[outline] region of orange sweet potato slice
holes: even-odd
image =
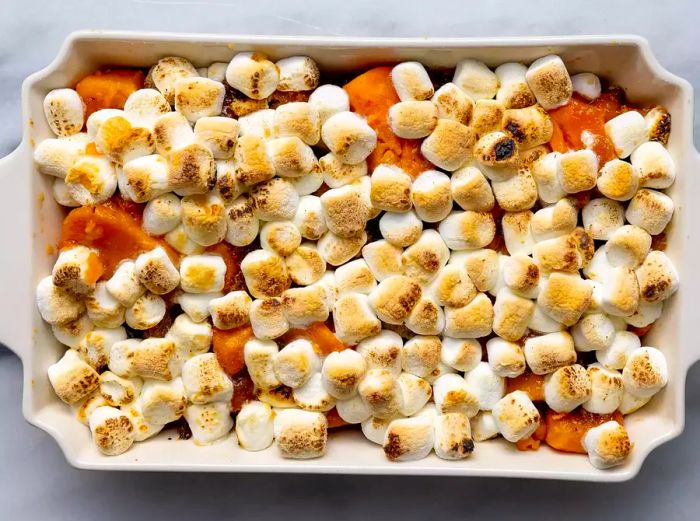
[[[349,424],[342,419],[339,415],[335,407],[325,413],[327,420],[328,424],[328,428],[331,429],[337,428],[345,426]]]
[[[332,352],[337,351],[341,351],[348,348],[338,338],[332,330],[323,322],[316,322],[304,329],[291,329],[281,337],[282,343],[288,343],[299,338],[303,338],[309,340],[318,354],[322,356],[326,356]]]
[[[547,426],[544,418],[541,418],[539,425],[537,429],[533,435],[527,438],[520,440],[516,443],[516,448],[521,451],[534,451],[538,450],[540,446],[542,441],[545,440],[547,431]]]
[[[391,131],[388,121],[388,112],[391,106],[400,101],[395,91],[391,78],[392,67],[384,66],[371,69],[356,77],[343,87],[349,95],[351,109],[367,118],[367,123],[377,132],[377,146],[367,160],[370,171],[378,165],[383,163],[397,165],[414,177],[425,171],[435,168],[420,153],[421,140],[412,140],[400,138]]]
[[[228,375],[232,377],[238,374],[245,368],[244,353],[244,347],[247,341],[255,337],[251,326],[242,326],[241,327],[229,330],[221,330],[213,327],[212,342],[213,350],[221,367]]]
[[[144,86],[145,75],[141,70],[125,69],[119,69],[111,70],[107,69],[98,71],[81,79],[76,86],[76,90],[86,105],[86,118],[95,111],[107,108],[122,109],[129,95]]]
[[[506,378],[506,393],[510,393],[514,391],[519,390],[526,392],[532,401],[544,401],[544,377],[533,373],[528,370],[520,376],[513,378]]]
[[[240,264],[248,251],[248,249],[236,247],[224,242],[221,242],[207,248],[208,252],[220,255],[226,264],[226,271],[223,292],[226,293],[237,290],[245,290],[246,288],[242,273],[240,269]]]
[[[582,443],[583,438],[590,429],[612,420],[616,421],[623,425],[623,415],[617,411],[611,414],[602,415],[591,413],[580,407],[569,413],[558,413],[548,409],[546,416],[546,435],[545,442],[551,447],[560,451],[586,454]]]

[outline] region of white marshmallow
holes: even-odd
[[[322,124],[326,122],[331,116],[341,112],[347,112],[350,110],[349,103],[349,98],[347,92],[342,88],[335,85],[321,85],[312,92],[307,102],[318,112]]]
[[[626,415],[630,414],[637,411],[648,403],[652,398],[652,396],[643,397],[639,397],[634,395],[630,393],[625,390],[623,393],[622,399],[618,409],[621,414]]]
[[[181,378],[176,378],[170,381],[165,382],[154,380],[144,380],[144,383],[139,400],[143,417],[147,422],[162,425],[176,420],[184,414],[187,405],[187,401],[183,384]]]
[[[48,124],[51,129],[57,136],[62,137],[73,135],[79,132],[83,126],[85,111],[85,107],[83,102],[78,93],[72,89],[65,88],[51,90],[45,97],[43,103],[43,108]]]
[[[82,400],[99,388],[99,375],[93,368],[81,359],[77,351],[70,349],[65,352],[61,359],[55,363],[49,366],[47,372],[49,380],[56,395],[64,402],[68,404],[74,404]]]
[[[384,455],[391,461],[413,461],[425,458],[433,448],[435,441],[433,422],[429,417],[413,417],[393,420],[388,426],[383,442]]]
[[[336,404],[336,410],[341,419],[347,423],[352,424],[358,424],[364,422],[370,418],[371,412],[366,403],[359,394],[355,394],[354,396],[346,400],[338,400]]]
[[[445,374],[436,379],[433,385],[433,396],[438,413],[442,414],[453,413],[460,413],[464,414],[468,417],[473,417],[478,413],[480,405],[480,397],[460,375],[454,374]]]
[[[134,442],[143,441],[158,434],[162,430],[164,426],[159,424],[156,424],[146,421],[143,416],[142,409],[139,399],[121,407],[121,411],[129,418],[134,426],[135,434]]]
[[[496,99],[504,104],[507,109],[514,109],[528,107],[535,104],[536,100],[534,95],[527,84],[526,79],[527,67],[519,63],[503,63],[494,70],[499,83],[499,87],[496,95]]]
[[[482,99],[492,99],[496,95],[499,85],[497,76],[482,62],[472,59],[467,59],[458,63],[452,81],[464,91],[468,95],[475,100]]]
[[[309,195],[313,194],[320,189],[324,181],[323,173],[320,167],[316,164],[310,173],[303,176],[288,179],[300,197],[301,196]]]
[[[613,266],[625,266],[634,269],[641,265],[649,252],[652,240],[651,236],[643,229],[637,226],[631,225],[625,225],[614,231],[609,237],[605,246],[606,260]]]
[[[168,112],[156,118],[153,127],[153,133],[155,140],[155,146],[158,154],[167,157],[176,150],[180,150],[195,142],[195,135],[187,119],[181,114],[177,112]]]
[[[203,446],[211,444],[223,438],[230,432],[233,427],[233,421],[229,413],[229,404],[218,402],[199,405],[195,404],[188,405],[184,412],[184,416],[189,426],[192,433],[192,438],[195,445]]]
[[[457,339],[444,336],[442,339],[441,360],[442,363],[459,371],[468,372],[477,367],[482,357],[482,351],[481,346],[477,340],[471,339]]]
[[[401,357],[403,370],[416,376],[425,377],[434,371],[440,361],[440,356],[442,344],[439,338],[435,336],[420,336],[416,335],[405,343],[402,349]]]
[[[146,292],[146,288],[141,284],[136,273],[135,263],[131,261],[124,261],[119,265],[110,279],[106,282],[105,286],[108,292],[122,305],[126,307],[130,307]]]
[[[464,377],[468,388],[478,399],[480,410],[489,410],[505,395],[505,382],[504,378],[495,374],[487,362],[479,362],[473,369],[465,373]]]
[[[125,316],[125,321],[132,329],[143,330],[149,329],[157,325],[163,318],[166,311],[166,307],[165,303],[161,297],[149,292],[147,292],[137,299],[131,306],[126,309]]]
[[[584,207],[582,211],[583,226],[592,236],[596,240],[608,240],[613,233],[624,224],[624,208],[619,202],[604,198],[597,198],[589,201]]]
[[[436,91],[431,100],[437,108],[439,118],[444,119],[450,119],[467,126],[471,120],[474,108],[474,102],[460,87],[450,82],[443,85]]]
[[[318,85],[320,75],[318,67],[314,60],[305,56],[292,56],[277,61],[276,65],[279,71],[279,83],[276,89],[284,92],[289,91],[305,91],[314,90]]]
[[[321,136],[321,121],[318,113],[308,102],[291,102],[279,106],[275,111],[274,122],[274,133],[276,137],[298,137],[306,144],[312,146],[318,144]]]
[[[111,348],[114,343],[126,340],[127,336],[125,329],[121,326],[116,328],[102,328],[94,329],[83,336],[78,345],[75,349],[79,354],[81,358],[97,371],[102,370],[109,362]]]
[[[660,318],[663,310],[664,301],[661,301],[650,304],[643,300],[640,300],[637,310],[630,316],[623,317],[625,322],[633,326],[643,328],[653,323]]]
[[[207,322],[203,322],[199,323],[195,322],[186,314],[181,314],[174,320],[172,325],[166,334],[165,338],[174,342],[178,355],[183,361],[200,354],[206,353],[210,349],[212,340],[212,326]]]
[[[544,394],[547,405],[553,410],[557,412],[570,412],[577,407],[587,401],[591,396],[591,379],[584,367],[577,364],[573,364],[560,368],[545,377],[544,386]]]
[[[270,61],[262,54],[255,52],[242,52],[235,55],[229,64],[226,71],[225,77],[229,85],[238,90],[250,98],[260,100],[268,97],[276,90],[280,80],[280,72],[277,65]]]
[[[526,81],[536,98],[538,103],[546,110],[550,110],[566,104],[570,100],[573,90],[572,82],[565,65],[559,56],[553,55],[549,55],[537,59],[530,65],[526,73]]]
[[[315,283],[321,279],[326,271],[326,264],[313,243],[304,243],[293,251],[285,260],[285,264],[289,275],[294,283],[304,286]],[[333,302],[330,302],[331,307]]]
[[[533,164],[531,171],[534,179],[536,183],[539,197],[544,203],[554,203],[566,196],[566,192],[560,182],[558,173],[559,169],[559,161],[562,154],[558,152],[552,152],[547,154]]]
[[[450,119],[439,119],[432,133],[421,143],[421,152],[424,157],[438,168],[449,171],[454,171],[464,165],[471,155],[471,151],[476,139],[474,128]]]
[[[274,421],[274,436],[282,457],[296,459],[309,459],[319,457],[325,453],[327,437],[327,421],[325,415],[321,413],[296,409],[285,409],[277,412]]]
[[[366,295],[358,293],[347,293],[338,297],[334,304],[333,309],[333,318],[336,336],[345,344],[351,345],[355,345],[366,338],[379,334],[381,330],[381,323],[370,304],[370,300]]]
[[[599,364],[591,364],[587,369],[589,377],[591,381],[591,395],[589,399],[582,404],[584,409],[595,414],[612,414],[620,406],[624,392],[623,378],[619,372],[610,370],[605,368]]]
[[[258,235],[260,225],[258,219],[254,213],[253,201],[248,197],[244,195],[234,200],[226,209],[226,214],[227,229],[225,239],[227,242],[235,246],[241,247],[252,243]]]
[[[80,343],[89,332],[93,330],[94,325],[87,315],[82,315],[81,317],[71,322],[63,324],[53,324],[51,327],[55,338],[62,344],[70,348],[77,348]]]
[[[547,206],[535,212],[531,220],[531,231],[535,241],[540,241],[556,237],[570,233],[576,228],[578,213],[577,208],[573,205],[569,199],[563,199],[552,205]]]
[[[214,352],[195,355],[184,363],[182,370],[182,381],[187,398],[192,404],[203,404],[213,402],[220,402],[229,403],[234,391],[232,382],[221,367]]]
[[[432,82],[424,66],[418,62],[412,61],[400,63],[392,68],[391,75],[392,83],[399,98],[402,102],[414,100],[428,100],[433,96],[434,90]]]
[[[314,372],[304,384],[293,389],[292,394],[296,405],[302,409],[311,411],[322,412],[328,411],[334,407],[336,402],[335,398],[327,392],[323,385],[323,378],[320,372]]]
[[[409,373],[404,372],[399,375],[397,381],[401,394],[401,405],[399,409],[400,414],[404,416],[410,416],[415,414],[423,408],[431,397],[432,393],[431,385],[424,379]]]
[[[607,135],[613,143],[616,152],[619,158],[627,158],[635,149],[648,140],[646,124],[643,116],[638,111],[627,111],[611,119],[605,123],[605,131]]]
[[[418,139],[426,137],[431,133],[436,126],[438,121],[438,114],[436,106],[430,101],[402,101],[391,106],[388,112],[388,117],[389,125],[393,133],[401,138],[408,139]]]
[[[387,330],[382,330],[381,332],[360,342],[356,348],[356,352],[362,355],[367,365],[367,370],[376,369],[381,369],[386,370],[396,377],[401,373],[401,354],[403,347],[403,340],[397,333]]]
[[[102,395],[97,390],[90,395],[82,400],[72,405],[71,407],[75,417],[78,421],[86,426],[88,426],[89,417],[96,408],[109,405]]]
[[[318,240],[327,230],[325,219],[323,215],[323,210],[320,198],[312,195],[307,195],[299,198],[297,209],[292,221],[300,233],[301,237],[311,240]]]
[[[466,211],[464,212],[453,212],[442,220],[438,228],[438,232],[449,248],[453,250],[478,249],[482,248],[489,244],[495,236],[496,228],[492,215],[488,212],[482,212]]]
[[[300,387],[307,383],[313,374],[319,371],[321,367],[321,362],[315,352],[312,345],[308,340],[303,339],[299,339],[289,343],[281,350],[275,356],[272,363],[272,367],[275,375],[282,384],[295,389]]]
[[[533,217],[532,211],[523,211],[521,212],[509,212],[505,213],[502,219],[501,224],[505,245],[510,255],[529,255],[532,251],[535,245],[535,241],[531,231],[530,223]]]
[[[239,127],[237,121],[228,117],[222,117],[214,114],[211,116],[206,116],[198,118],[194,127],[194,132],[197,140],[211,151],[214,158],[218,160],[225,159],[232,159],[239,132]]]
[[[268,404],[258,401],[245,402],[236,416],[235,430],[239,446],[248,451],[257,451],[264,450],[272,444],[274,437],[274,433],[273,424],[275,415]]]
[[[128,416],[117,408],[106,406],[97,407],[90,415],[89,420],[89,425],[92,435],[93,440],[99,451],[108,456],[113,456],[121,454],[127,451],[133,443],[135,438],[135,431],[134,426]]]
[[[343,162],[349,164],[356,164],[364,161],[375,148],[377,140],[376,133],[360,115],[352,112],[338,112],[327,119],[322,126],[321,136],[326,146]]]
[[[333,266],[340,266],[356,256],[367,241],[367,233],[363,230],[359,235],[348,237],[341,237],[329,231],[320,238],[317,243],[318,251],[325,261]]]
[[[105,371],[100,376],[100,393],[110,406],[119,407],[131,403],[140,393],[143,382],[139,377],[128,378],[123,378],[109,371]]]
[[[274,134],[273,128],[274,124],[275,111],[271,109],[264,109],[255,111],[239,118],[239,132],[240,136],[248,135],[268,139],[272,138]]]
[[[406,247],[415,243],[421,236],[423,229],[423,223],[413,210],[405,213],[400,213],[386,212],[379,220],[379,228],[383,238],[391,244],[397,247]],[[440,210],[441,214],[445,210]],[[444,184],[442,179],[440,182]],[[426,211],[423,211],[424,216]]]
[[[345,400],[349,399],[356,394],[359,383],[364,376],[366,372],[367,365],[363,356],[353,350],[347,349],[342,351],[330,353],[323,362],[322,373],[324,387],[330,395],[339,400]]]
[[[495,438],[499,433],[498,427],[491,412],[487,411],[481,411],[474,417],[470,419],[470,425],[474,441],[479,442],[487,441],[489,439]]]
[[[216,293],[200,294],[194,294],[184,293],[180,294],[176,297],[176,301],[181,307],[185,314],[195,323],[200,323],[210,316],[210,312],[208,307],[209,303],[212,299],[218,298],[223,296],[223,293],[215,292]]]
[[[630,352],[622,372],[625,390],[630,393],[641,397],[652,396],[667,384],[668,380],[668,369],[666,359],[662,352],[655,348],[651,347],[640,347]]]
[[[343,163],[334,153],[329,153],[319,159],[319,165],[323,173],[323,181],[331,188],[338,188],[350,183],[355,180],[367,175],[367,163],[364,161],[351,165]]]
[[[638,336],[628,331],[617,331],[612,343],[608,348],[602,349],[596,351],[596,360],[604,367],[611,370],[620,370],[624,368],[630,353],[640,348],[641,344]]]
[[[167,160],[163,156],[156,154],[152,154],[130,160],[117,175],[120,192],[127,198],[140,203],[147,202],[172,190],[172,186],[169,177]]]
[[[117,187],[117,176],[114,167],[110,161],[102,156],[83,156],[75,161],[68,170],[64,180],[68,197],[83,206],[96,205],[107,201],[114,193]]]
[[[564,326],[555,320],[551,318],[544,312],[542,307],[536,304],[528,327],[531,330],[538,333],[554,333],[562,330]]]
[[[205,250],[203,246],[191,240],[187,234],[183,225],[181,223],[164,236],[165,241],[172,247],[180,253],[184,255],[192,255],[204,253]]]
[[[149,235],[156,236],[163,235],[173,230],[181,221],[181,208],[180,199],[174,194],[168,193],[159,196],[149,201],[146,205],[143,212],[143,228]]]
[[[608,348],[613,343],[615,336],[615,328],[613,322],[604,313],[592,313],[582,317],[580,321],[571,328],[571,332],[576,350],[580,352],[595,351]]]
[[[390,423],[394,420],[391,418],[385,419],[371,416],[361,422],[361,429],[364,436],[370,441],[379,445],[383,445],[384,439]]]
[[[101,109],[94,112],[88,116],[85,124],[86,130],[86,142],[82,144],[84,149],[85,145],[90,141],[94,142],[98,131],[103,122],[115,116],[128,116],[124,110],[108,108],[106,109]],[[128,115],[129,119],[134,120],[135,123],[138,123],[137,118],[134,118],[133,115]],[[76,134],[70,137],[80,136],[82,134]],[[166,112],[171,111],[169,106]]]
[[[434,448],[438,458],[449,460],[457,460],[466,458],[474,451],[474,445],[471,434],[470,422],[466,415],[459,413],[449,413],[440,415],[435,419],[434,426],[435,443]]]
[[[572,84],[574,92],[589,100],[593,100],[599,97],[601,93],[601,83],[599,78],[595,74],[584,72],[575,75],[571,77]]]
[[[252,302],[249,312],[251,326],[256,337],[260,339],[267,340],[276,338],[282,335],[288,331],[290,327],[284,312],[284,307],[280,298],[267,298],[265,299],[257,299]]]
[[[81,206],[79,202],[74,199],[68,189],[64,180],[60,178],[53,179],[52,190],[52,195],[54,199],[58,204],[66,207],[73,208]]]
[[[562,367],[575,363],[576,359],[576,353],[573,340],[570,334],[566,331],[562,331],[535,337],[530,337],[525,340],[524,352],[527,363],[532,372],[539,375],[548,374]]]
[[[244,359],[251,378],[257,387],[266,390],[279,386],[280,382],[275,375],[273,367],[275,357],[279,351],[276,343],[270,340],[265,340],[251,339],[244,345]]]
[[[632,448],[632,444],[624,427],[615,421],[609,421],[601,425],[590,429],[583,438],[582,443],[588,454],[590,462],[595,468],[604,469],[619,465],[627,458]]]
[[[499,376],[513,378],[522,374],[525,370],[526,366],[525,357],[522,349],[518,344],[504,340],[500,338],[491,338],[486,344],[489,365],[494,373]]]
[[[139,281],[150,291],[158,295],[163,295],[168,293],[175,289],[180,283],[180,275],[177,269],[166,252],[162,247],[158,247],[148,252],[143,253],[136,258],[135,265],[135,273]]]
[[[661,251],[651,251],[647,256],[641,265],[636,271],[636,275],[639,285],[640,296],[645,302],[654,303],[666,300],[676,292],[679,286],[679,276],[677,271],[671,261],[665,253]]]
[[[170,105],[163,95],[155,89],[146,88],[137,90],[130,94],[125,103],[124,108],[129,120],[139,126],[147,129],[153,131],[156,122],[161,115],[169,113],[171,109]]]

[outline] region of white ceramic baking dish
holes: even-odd
[[[689,83],[665,71],[653,56],[646,40],[633,36],[473,39],[396,39],[280,37],[104,32],[89,31],[71,34],[51,65],[27,78],[22,87],[23,140],[17,150],[0,161],[0,183],[5,201],[0,207],[0,229],[4,246],[0,254],[0,340],[18,354],[24,366],[23,413],[27,420],[55,438],[71,464],[79,468],[121,470],[334,473],[529,477],[621,482],[634,476],[651,450],[681,433],[684,423],[684,384],[688,367],[700,357],[700,345],[697,341],[700,307],[700,273],[691,268],[699,266],[700,247],[692,223],[700,224],[700,175],[700,161],[693,145],[693,93]],[[245,50],[261,50],[275,59],[294,54],[311,55],[325,71],[352,71],[378,64],[413,59],[433,67],[451,67],[462,58],[477,58],[492,66],[509,61],[529,62],[550,52],[561,55],[571,72],[592,71],[623,87],[634,103],[664,105],[672,113],[673,127],[669,147],[680,175],[669,193],[677,204],[666,250],[681,273],[681,288],[666,306],[664,316],[645,342],[663,349],[670,365],[670,383],[645,409],[625,419],[635,446],[631,457],[623,466],[607,471],[595,470],[584,456],[557,453],[545,447],[536,452],[518,452],[512,445],[497,440],[479,444],[470,459],[453,463],[432,456],[422,461],[396,464],[386,461],[380,448],[366,441],[359,432],[344,432],[332,435],[326,456],[318,460],[298,461],[281,459],[274,447],[256,454],[239,449],[233,438],[205,448],[162,434],[116,457],[100,456],[91,441],[89,431],[75,420],[70,409],[54,397],[45,370],[64,352],[36,311],[33,292],[37,281],[51,271],[53,260],[46,247],[57,242],[63,212],[50,196],[50,178],[38,174],[32,164],[32,145],[51,135],[42,112],[42,98],[51,89],[74,84],[77,79],[103,65],[148,66],[167,54],[184,56],[200,67],[215,61],[229,61],[234,53]]]

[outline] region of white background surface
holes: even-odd
[[[635,480],[622,484],[602,485],[558,482],[475,479],[319,476],[139,474],[78,471],[68,466],[54,441],[46,434],[26,424],[21,415],[21,365],[15,356],[0,348],[0,519],[69,519],[78,521],[108,519],[324,519],[343,520],[454,518],[519,519],[578,519],[693,520],[700,518],[700,454],[696,441],[700,436],[700,367],[696,365],[687,376],[687,429],[681,437],[654,451]],[[66,34],[75,29],[120,29],[260,34],[409,36],[501,36],[636,33],[647,37],[663,66],[700,87],[700,56],[697,18],[700,12],[698,1],[522,1],[387,1],[375,0],[313,1],[213,0],[193,1],[130,0],[114,1],[66,0],[0,0],[0,156],[9,153],[20,140],[19,88],[24,77],[50,62]],[[678,175],[700,175],[700,172],[682,172]],[[700,134],[696,121],[696,144]]]

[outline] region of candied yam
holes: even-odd
[[[582,444],[583,437],[590,429],[598,426],[608,421],[614,420],[623,425],[623,415],[617,411],[611,414],[597,414],[591,413],[580,407],[569,413],[558,413],[548,409],[546,416],[546,435],[545,442],[551,447],[560,451],[586,454],[586,451]]]
[[[326,356],[332,352],[344,350],[348,348],[342,343],[331,329],[323,322],[316,322],[303,329],[291,329],[282,336],[281,340],[283,344],[289,343],[296,339],[303,338],[309,340],[312,344],[315,351],[322,356]]]
[[[233,385],[233,395],[231,401],[231,411],[236,413],[240,411],[242,407],[245,403],[256,399],[254,385],[251,378],[246,370],[243,370],[231,377]]]
[[[544,376],[534,374],[529,369],[522,374],[514,378],[506,378],[506,394],[519,390],[526,392],[532,401],[544,401]]]
[[[221,330],[214,327],[212,331],[212,341],[213,351],[216,355],[218,361],[224,371],[231,377],[235,376],[245,368],[244,351],[245,344],[251,339],[255,337],[251,326],[247,325],[238,328],[227,330]]]
[[[250,250],[250,248],[243,248],[234,246],[224,242],[220,242],[207,248],[206,252],[213,253],[220,255],[226,264],[226,271],[223,292],[226,293],[239,290],[246,290],[245,282],[240,268],[240,264],[245,256]]]
[[[145,74],[140,70],[126,69],[118,69],[112,70],[108,69],[98,71],[83,78],[76,84],[76,90],[86,105],[85,118],[95,111],[108,108],[123,109],[125,103],[130,94],[144,87]]]
[[[329,429],[337,428],[345,426],[350,424],[342,419],[338,413],[335,407],[325,413],[327,420]]]

